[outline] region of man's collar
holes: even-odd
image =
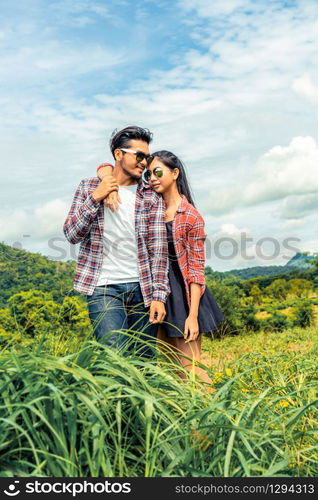
[[[142,192],[147,189],[152,189],[150,185],[141,177],[138,182],[138,190]]]
[[[185,212],[189,203],[186,197],[182,193],[181,198],[182,196],[182,200],[178,208],[177,207],[177,212]],[[144,190],[148,189],[152,189],[150,185],[142,178],[140,178],[140,180],[138,182],[138,188],[139,192],[143,193]]]

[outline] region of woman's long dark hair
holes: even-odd
[[[166,166],[171,170],[174,170],[175,168],[179,169],[179,173],[178,177],[176,181],[179,194],[183,195],[187,198],[188,202],[195,206],[191,190],[187,179],[185,166],[179,158],[171,152],[165,150],[157,151],[151,155],[159,159]]]

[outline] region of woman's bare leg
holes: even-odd
[[[201,334],[197,339],[189,342],[187,342],[182,338],[174,338],[172,339],[179,355],[179,360],[183,367],[190,371],[194,370],[194,374],[200,378],[204,382],[211,384],[212,382],[210,378],[207,374],[205,370],[198,366],[194,366],[194,362],[201,362]],[[184,357],[184,355],[188,357]]]
[[[157,343],[161,352],[170,359],[175,361],[179,361],[178,353],[177,353],[174,345],[173,342],[174,339],[167,337],[164,327],[160,324],[157,330]]]
[[[189,371],[194,370],[194,374],[206,383],[211,384],[212,382],[210,378],[205,371],[205,370],[198,366],[194,366],[194,362],[201,362],[201,335],[196,340],[186,343],[184,338],[167,337],[163,326],[158,326],[157,339],[161,342],[158,342],[161,352],[170,358],[180,363],[182,367]],[[178,371],[178,376],[183,379],[187,379],[188,377],[184,371]]]

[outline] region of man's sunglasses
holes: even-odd
[[[147,154],[141,151],[137,151],[129,149],[123,148],[118,148],[122,151],[126,153],[131,153],[135,155],[136,157],[136,162],[139,163],[143,161],[144,160],[146,160],[147,164],[150,164],[154,158],[154,156],[149,154]]]
[[[157,167],[152,170],[153,171],[147,170],[144,173],[144,178],[148,183],[151,177],[152,173],[158,178],[160,178],[162,177],[164,172],[162,168],[161,167]]]

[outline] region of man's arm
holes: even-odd
[[[64,223],[63,230],[66,237],[70,243],[75,244],[83,240],[85,236],[89,233],[91,225],[97,214],[100,205],[100,201],[106,197],[111,191],[118,189],[117,181],[110,178],[105,178],[93,193],[88,193],[85,189],[84,185],[85,181],[81,181],[75,193],[71,207],[67,217]]]
[[[165,222],[165,209],[163,199],[160,197],[157,202],[152,205],[149,211],[148,226],[148,250],[150,258],[150,263],[152,272],[153,290],[152,301],[159,301],[165,303],[170,290],[168,275],[169,264],[168,257],[168,251],[167,236]]]
[[[93,198],[92,194],[85,192],[84,185],[84,181],[82,180],[75,193],[69,213],[64,223],[63,230],[68,241],[73,244],[80,242],[86,235],[89,232],[91,224],[96,216],[100,203]]]

